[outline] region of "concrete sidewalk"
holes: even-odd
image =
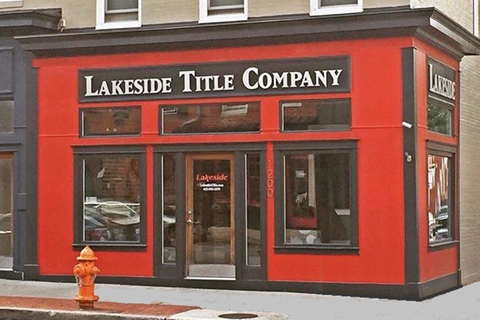
[[[102,301],[125,303],[161,303],[188,306],[197,306],[205,309],[238,312],[273,312],[287,315],[292,320],[318,319],[325,320],[379,319],[398,320],[480,320],[480,282],[455,291],[421,302],[343,297],[309,294],[235,291],[176,288],[110,285],[100,284],[96,286],[96,292]],[[0,295],[17,296],[44,297],[71,299],[76,294],[76,284],[35,282],[0,280]]]

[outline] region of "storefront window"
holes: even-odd
[[[202,133],[227,133],[250,132],[258,132],[260,129],[260,103],[236,103],[234,104],[199,105],[162,106],[160,109],[161,119],[161,130],[162,134],[179,134]]]
[[[175,158],[173,154],[166,154],[162,156],[163,180],[163,220],[163,263],[176,263],[176,194],[175,190],[176,186],[175,171]]]
[[[451,158],[446,156],[429,154],[428,159],[428,209],[429,231],[429,239],[430,243],[452,239],[451,222],[454,210],[452,199]]]
[[[0,134],[5,133],[12,133],[13,131],[13,122],[14,102],[10,100],[2,101],[0,99]]]
[[[85,155],[82,162],[83,170],[83,219],[84,233],[83,240],[89,242],[140,242],[141,236],[141,175],[140,165],[141,159],[139,155]]]
[[[103,136],[134,135],[139,135],[141,132],[141,109],[137,107],[131,107],[129,108],[90,108],[81,110],[82,127],[81,136]]]
[[[322,154],[307,153],[305,154],[285,155],[285,244],[305,244],[312,245],[325,243],[342,244],[349,245],[351,229],[350,215],[350,166],[348,153],[330,154]]]
[[[436,132],[443,134],[452,135],[452,111],[450,108],[444,107],[439,106],[432,103],[428,103],[428,112],[427,116],[428,116],[427,122],[428,130]]]
[[[0,155],[0,269],[4,268],[11,269],[13,266],[13,173],[13,157],[8,155]]]
[[[247,228],[246,232],[247,244],[247,265],[256,266],[261,266],[261,223],[260,178],[260,154],[246,154],[246,193],[247,207],[246,224]]]
[[[282,127],[284,131],[335,130],[349,130],[351,123],[351,105],[350,100],[345,99],[343,100],[316,100],[296,101],[282,102],[282,110],[283,120]]]

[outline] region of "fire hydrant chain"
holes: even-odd
[[[76,282],[78,287],[82,287],[84,284],[82,281],[82,279],[78,276],[75,275]],[[90,286],[93,285],[95,280],[97,276],[95,273],[92,277],[92,280],[89,284],[85,284],[86,286]]]

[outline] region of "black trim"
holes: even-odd
[[[274,248],[276,253],[292,253],[298,250],[298,252],[319,253],[324,250],[330,253],[335,250],[339,250],[339,252],[349,252],[344,250],[349,247],[353,252],[358,251],[358,215],[358,170],[357,141],[348,140],[346,141],[290,142],[282,143],[274,143],[275,179],[275,237],[275,244]],[[350,204],[351,232],[349,235],[350,245],[333,245],[328,243],[315,245],[299,245],[287,244],[284,242],[285,232],[285,221],[284,217],[285,211],[284,195],[285,183],[285,172],[283,157],[288,154],[302,154],[306,152],[312,152],[322,154],[348,153],[350,164]]]
[[[480,40],[459,24],[434,8],[424,8],[412,9],[408,6],[365,9],[362,13],[344,14],[340,19],[337,15],[316,17],[310,17],[308,14],[252,18],[245,22],[230,22],[214,24],[199,24],[195,22],[147,26],[137,29],[95,31],[91,29],[75,30],[67,30],[63,33],[54,35],[17,37],[26,50],[35,52],[37,56],[58,56],[102,53],[133,52],[176,49],[187,50],[196,47],[210,48],[223,46],[258,45],[315,41],[377,37],[416,36],[430,44],[448,51],[458,57],[468,54],[480,54]]]
[[[79,247],[88,245],[96,249],[114,251],[124,251],[129,250],[133,251],[140,250],[144,250],[147,242],[147,237],[146,188],[146,183],[147,179],[146,174],[146,148],[135,146],[131,147],[127,146],[119,146],[103,147],[94,146],[90,147],[74,147],[74,226],[74,239],[73,247]],[[82,176],[83,170],[82,162],[86,157],[103,155],[111,157],[123,157],[127,155],[139,157],[140,163],[140,242],[128,242],[118,241],[112,242],[83,241],[83,205],[84,201],[83,196],[83,180]]]
[[[347,283],[305,282],[273,281],[264,281],[260,280],[246,281],[199,280],[185,279],[163,279],[148,277],[113,277],[100,276],[96,278],[96,283],[101,284],[116,284],[150,286],[160,286],[231,290],[261,291],[278,292],[292,292],[322,294],[377,298],[382,298],[420,301],[460,287],[459,279],[459,273],[457,272],[446,276],[423,283],[416,283],[399,285],[393,284],[373,284],[361,283],[357,284]],[[39,280],[44,281],[74,283],[76,279],[72,276],[43,275]]]
[[[189,152],[224,152],[247,151],[260,151],[265,150],[265,143],[232,143],[227,145],[218,143],[219,144],[189,144],[157,145],[153,145],[153,153]]]
[[[429,252],[433,252],[449,248],[455,247],[459,245],[460,241],[456,240],[447,240],[445,241],[441,241],[429,244],[428,249]]]
[[[415,56],[416,52],[414,48],[404,48],[402,51],[402,68],[403,90],[403,121],[411,124],[411,129],[403,125],[403,150],[404,166],[403,164],[404,176],[405,240],[405,249],[404,253],[405,265],[405,280],[406,284],[419,282],[420,278],[419,245],[419,241],[417,195],[417,132],[416,97],[416,79],[415,74],[416,70],[415,65],[416,61]]]
[[[23,280],[24,276],[25,275],[21,272],[17,272],[12,270],[0,270],[0,279],[15,280]]]

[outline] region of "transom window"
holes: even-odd
[[[121,28],[134,27],[141,27],[141,0],[97,0],[97,29]]]
[[[311,6],[310,15],[319,15],[338,14],[359,12],[363,11],[363,0],[311,0],[310,5]]]
[[[232,21],[247,20],[248,16],[248,12],[247,7],[248,0],[200,0],[200,22],[211,22]]]

